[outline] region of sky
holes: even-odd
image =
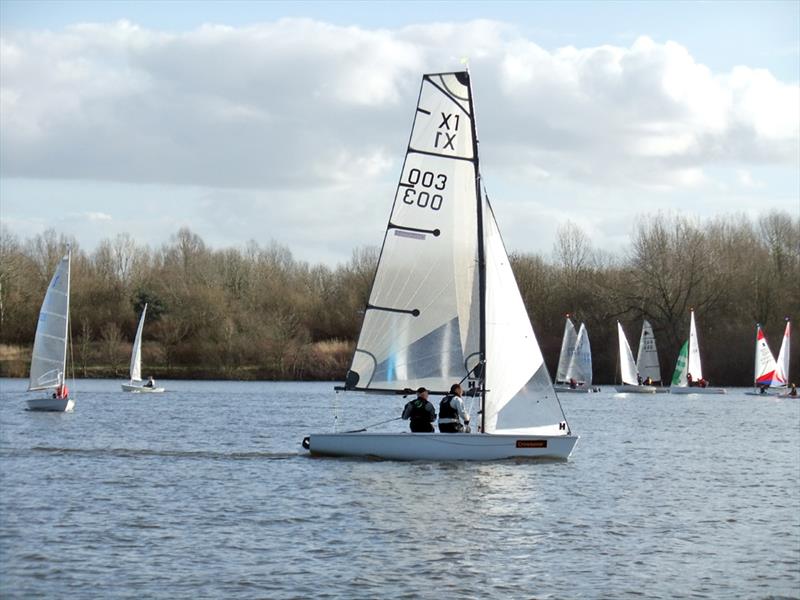
[[[156,2],[45,2],[0,0],[0,224],[22,240],[50,228],[75,237],[85,250],[124,232],[156,248],[186,226],[214,247],[242,246],[249,241],[286,244],[298,259],[333,265],[347,260],[355,247],[381,243],[408,139],[422,73],[462,69],[466,58],[472,75],[483,174],[508,250],[550,255],[559,226],[570,220],[582,229],[595,247],[623,254],[636,222],[678,212],[702,221],[782,210],[800,219],[800,2]]]

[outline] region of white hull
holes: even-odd
[[[652,386],[655,387],[655,393],[659,394],[660,393],[667,393],[671,392],[669,387],[657,386]]]
[[[142,385],[125,384],[121,384],[122,390],[123,392],[144,393],[163,393],[165,390],[165,388],[159,387],[146,387]]]
[[[559,393],[596,393],[600,391],[600,387],[584,386],[578,386],[573,388],[568,385],[554,385],[554,390]]]
[[[69,412],[73,410],[75,403],[72,398],[54,399],[56,398],[36,398],[27,400],[28,410],[33,411],[60,412]]]
[[[691,386],[681,387],[674,386],[669,388],[671,394],[680,394],[684,395],[695,394],[725,394],[727,393],[725,388],[709,387],[704,388]]]
[[[745,392],[745,395],[758,396],[765,396],[778,397],[786,395],[786,388],[771,388],[764,392],[756,390],[749,391]]]
[[[575,435],[549,436],[457,433],[453,434],[431,433],[344,433],[340,434],[312,434],[302,443],[313,455],[341,457],[368,457],[392,460],[469,460],[482,461],[515,458],[539,458],[568,459],[578,439]]]
[[[615,390],[619,393],[626,393],[649,394],[655,394],[657,389],[653,386],[641,385],[635,385],[623,384],[615,386]]]

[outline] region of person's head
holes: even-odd
[[[427,400],[428,396],[428,390],[424,387],[419,387],[417,391],[417,396],[423,399]]]
[[[450,395],[451,394],[459,396],[462,396],[463,391],[461,385],[458,383],[451,385],[450,391]]]

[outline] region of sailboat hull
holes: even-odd
[[[656,387],[652,386],[644,385],[635,385],[624,384],[615,386],[616,393],[626,393],[649,394],[656,394]]]
[[[28,410],[32,411],[55,412],[69,412],[73,410],[75,403],[72,398],[35,398],[27,400]]]
[[[725,388],[709,387],[704,388],[700,387],[689,386],[683,387],[674,386],[670,387],[670,394],[690,395],[691,394],[726,394],[727,392]]]
[[[162,387],[146,387],[142,385],[126,384],[121,384],[122,390],[123,392],[144,393],[163,393],[166,389]]]
[[[517,458],[535,458],[568,459],[579,437],[571,435],[555,436],[541,436],[457,433],[453,434],[429,433],[362,433],[313,434],[304,440],[304,445],[312,455],[321,456],[378,458],[387,460],[484,461]]]
[[[580,385],[574,388],[567,385],[554,385],[554,390],[559,393],[596,393],[600,391],[600,388],[596,387],[588,386],[584,385]]]

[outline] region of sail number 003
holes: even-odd
[[[425,188],[442,191],[446,188],[447,176],[443,174],[435,174],[429,171],[423,172],[416,168],[409,170],[408,179],[408,184],[413,187],[407,187],[403,198],[403,202],[410,205],[416,205],[422,208],[430,208],[437,211],[441,208],[443,200],[442,195],[425,191],[417,191],[415,187],[418,184]]]

